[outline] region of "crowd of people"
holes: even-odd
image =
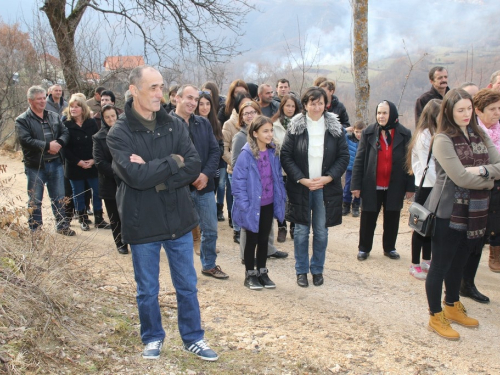
[[[401,258],[395,249],[404,199],[412,199],[437,212],[433,237],[412,236],[410,275],[425,282],[430,315],[429,328],[448,340],[460,338],[449,322],[476,328],[478,321],[468,316],[459,295],[487,304],[490,299],[478,291],[474,282],[484,244],[490,243],[489,269],[500,273],[500,230],[497,210],[500,200],[500,71],[493,73],[489,86],[481,90],[472,82],[450,90],[445,67],[433,67],[429,73],[431,89],[418,98],[415,107],[416,127],[414,133],[400,123],[397,105],[385,99],[376,106],[374,125],[358,121],[351,126],[346,109],[335,94],[336,83],[320,76],[300,97],[292,92],[288,79],[279,79],[274,90],[270,84],[257,85],[238,79],[232,82],[225,98],[214,83],[208,81],[200,87],[189,84],[171,86],[166,94],[162,75],[152,67],[142,66],[131,70],[124,110],[115,107],[115,93],[99,86],[91,99],[74,92],[66,103],[61,85],[51,86],[48,91],[37,85],[27,90],[29,109],[16,119],[16,130],[23,151],[28,187],[29,226],[35,236],[43,226],[41,205],[46,184],[59,235],[75,236],[70,220],[77,217],[81,231],[89,231],[93,214],[96,228],[110,229],[118,253],[126,255],[131,250],[135,277],[144,359],[158,359],[165,338],[158,301],[160,249],[166,252],[178,305],[178,327],[186,350],[205,360],[214,361],[219,357],[206,343],[200,317],[193,253],[200,257],[202,275],[222,280],[230,278],[217,263],[218,223],[227,221],[233,232],[233,241],[239,245],[241,261],[245,269],[244,286],[252,290],[276,288],[267,265],[267,258],[286,258],[288,253],[278,250],[273,241],[285,242],[288,234],[293,241],[297,286],[309,287],[309,272],[314,286],[322,286],[329,228],[342,224],[342,216],[360,217],[357,260],[366,261],[371,253],[378,216],[383,208],[383,254],[393,260]],[[443,280],[447,291],[441,307]],[[109,223],[104,220],[103,199]],[[312,250],[309,239],[312,227]]]

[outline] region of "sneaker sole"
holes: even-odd
[[[427,327],[428,330],[437,334],[441,337],[451,341],[457,341],[460,339],[460,335],[459,337],[451,337],[445,336],[441,334],[436,330],[429,325]]]
[[[267,289],[275,289],[276,287],[276,285],[270,286],[265,285],[264,288]]]
[[[142,355],[142,357],[143,359],[154,360],[158,359],[160,356],[161,355],[155,356],[146,356]]]
[[[210,273],[206,273],[202,271],[202,274],[205,276],[212,277],[218,279],[228,279],[229,277],[228,275],[222,276],[218,276]]]
[[[218,355],[217,357],[204,357],[190,351],[184,348],[183,349],[184,351],[195,355],[199,358],[203,360],[213,362],[218,360],[219,359]]]

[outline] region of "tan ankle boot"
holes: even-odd
[[[490,246],[489,263],[489,267],[492,272],[496,272],[496,273],[500,272],[500,246]]]
[[[449,320],[445,316],[443,311],[430,315],[428,329],[435,332],[442,337],[451,340],[458,340],[460,337],[459,333],[452,328]]]
[[[454,306],[448,306],[445,302],[444,307],[444,314],[447,319],[451,321],[467,327],[477,327],[479,324],[478,320],[468,317],[464,305],[460,301],[454,302]]]
[[[201,237],[201,231],[199,225],[197,227],[192,230],[193,240],[194,252],[197,254],[195,255],[200,255]]]

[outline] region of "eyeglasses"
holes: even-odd
[[[198,92],[199,94],[200,95],[204,94],[211,95],[211,92],[207,91],[200,91]]]
[[[244,118],[246,115],[246,117],[256,115],[257,113],[257,111],[253,111],[249,112],[243,113]]]

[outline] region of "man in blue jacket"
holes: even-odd
[[[179,88],[176,97],[176,110],[172,114],[188,126],[190,137],[201,159],[201,172],[197,178],[190,186],[192,198],[200,219],[201,238],[200,257],[202,265],[202,274],[219,279],[227,279],[228,277],[216,263],[217,256],[216,252],[217,230],[217,211],[215,197],[215,185],[214,178],[218,167],[221,153],[210,123],[205,117],[194,115],[199,99],[199,89],[191,85],[184,85]]]
[[[205,344],[196,289],[197,277],[193,262],[193,242],[191,231],[198,223],[198,216],[193,207],[188,186],[199,177],[201,164],[199,156],[190,139],[188,130],[181,121],[167,114],[161,105],[164,86],[163,78],[157,70],[146,65],[132,69],[129,79],[132,98],[126,103],[125,112],[108,132],[107,143],[113,158],[112,167],[118,182],[116,198],[122,225],[122,241],[131,245],[133,266],[137,288],[137,299],[141,329],[141,338],[145,346],[142,356],[147,359],[155,359],[159,357],[165,335],[161,320],[161,314],[158,300],[160,251],[161,247],[165,249],[176,294],[178,311],[178,326],[185,350],[195,354],[203,360],[214,361],[218,359],[218,355]]]

